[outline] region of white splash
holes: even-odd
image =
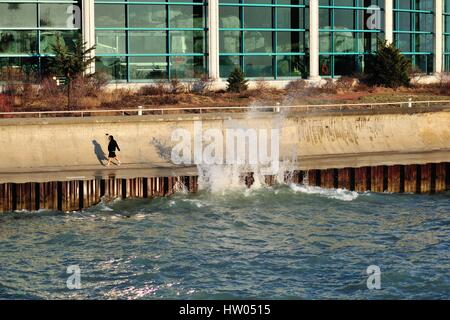
[[[294,184],[290,184],[290,188],[295,192],[299,192],[301,193],[318,195],[323,196],[330,199],[334,199],[344,201],[352,201],[358,198],[359,194],[354,191],[349,191],[345,189],[327,189],[315,186],[301,185]]]
[[[175,182],[174,191],[175,193],[184,194],[188,194],[189,192],[188,188],[187,187],[182,181],[178,180]]]
[[[199,178],[198,182],[199,190],[203,190],[217,194],[217,193],[222,194],[232,191],[245,191],[247,188],[245,182],[245,177],[248,173],[253,172],[253,183],[251,187],[253,189],[258,189],[265,185],[264,181],[264,177],[260,169],[256,166],[226,165],[197,165]]]

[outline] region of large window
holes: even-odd
[[[275,79],[287,77],[308,77],[308,63],[307,58],[309,41],[307,29],[309,12],[307,6],[309,1],[301,0],[220,0],[219,26],[220,30],[220,76],[226,78],[235,67],[240,67],[249,78],[270,78]]]
[[[450,72],[450,0],[444,0],[444,33],[443,31],[444,37],[444,67],[446,72]]]
[[[377,38],[384,38],[384,1],[370,0],[319,0],[319,33],[320,55],[320,75],[326,77],[330,77],[356,74],[364,71],[365,60],[368,55],[376,49]]]
[[[22,76],[38,77],[48,72],[47,66],[51,63],[52,47],[56,40],[56,36],[60,35],[62,41],[70,48],[73,44],[80,27],[81,17],[77,15],[80,11],[80,1],[67,1],[63,0],[45,1],[35,1],[31,0],[21,1],[6,1],[0,0],[0,78],[14,74],[22,74]]]
[[[132,1],[118,0],[114,1],[106,0],[95,0],[96,47],[96,70],[108,72],[116,81],[124,81],[143,82],[161,79],[190,79],[199,77],[207,72],[206,21],[206,2],[202,0],[156,0]]]
[[[403,54],[409,57],[414,68],[418,71],[426,73],[433,73],[434,35],[433,29],[434,27],[434,0],[394,0],[394,33],[396,46],[401,50]]]

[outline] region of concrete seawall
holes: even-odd
[[[280,160],[297,158],[300,170],[388,165],[436,163],[450,161],[450,111],[439,111],[426,113],[361,114],[355,113],[346,114],[308,115],[293,114],[287,115],[272,113],[184,115],[75,118],[29,119],[0,119],[0,145],[2,150],[0,160],[0,172],[44,171],[48,168],[69,168],[102,167],[99,161],[107,148],[106,133],[114,134],[122,150],[121,155],[123,162],[129,165],[148,165],[154,167],[170,164],[170,150],[176,143],[171,141],[171,133],[178,128],[183,128],[193,133],[194,121],[202,121],[203,128],[217,128],[223,131],[229,128],[280,129]]]
[[[43,209],[69,211],[83,209],[99,202],[102,197],[147,198],[170,195],[180,187],[195,193],[199,187],[196,166],[174,166],[170,160],[170,150],[177,143],[170,140],[173,130],[183,128],[193,135],[195,122],[201,121],[203,129],[214,128],[224,133],[227,129],[280,129],[280,160],[297,160],[293,170],[285,178],[286,182],[302,183],[327,188],[343,188],[356,191],[428,193],[442,192],[450,189],[450,112],[441,110],[434,112],[397,112],[378,114],[355,112],[308,115],[271,113],[186,115],[35,119],[0,119],[0,144],[2,152],[0,159],[0,212]],[[105,168],[102,163],[107,146],[106,133],[114,134],[121,148],[122,167]],[[243,172],[241,179],[249,186],[252,182],[252,172]],[[265,176],[265,183],[272,186],[276,181],[276,176]]]

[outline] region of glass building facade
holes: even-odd
[[[48,1],[6,1],[0,0],[0,69],[1,75],[17,72],[24,72],[28,75],[32,75],[39,76],[47,70],[46,66],[50,63],[52,54],[52,43],[54,45],[57,33],[61,36],[61,40],[70,48],[80,31],[80,16],[79,12],[80,4],[78,1],[68,1],[62,0]]]
[[[374,50],[376,50],[377,38],[383,38],[384,20],[384,0],[319,0],[319,23],[320,75],[326,77],[330,77],[346,75],[351,75],[362,72],[364,69],[365,57]]]
[[[443,34],[444,38],[444,69],[446,72],[450,72],[450,0],[444,0],[444,28]]]
[[[409,57],[414,68],[419,71],[426,73],[433,73],[434,39],[434,0],[394,0],[394,42],[403,54]]]
[[[248,78],[273,80],[280,79],[351,76],[363,72],[368,55],[375,50],[378,38],[392,40],[418,71],[430,74],[440,70],[440,57],[443,57],[443,69],[450,71],[450,0],[223,0],[0,0],[0,73],[22,71],[44,76],[52,58],[52,46],[58,33],[66,45],[72,46],[78,33],[82,33],[90,46],[95,45],[95,70],[108,73],[114,82],[147,82],[172,79],[195,79],[207,74],[214,78],[225,79],[235,67],[240,67]],[[441,35],[435,29],[435,19],[443,19],[443,52],[434,52]],[[443,16],[435,17],[435,12],[440,13],[441,3]]]
[[[235,67],[240,67],[249,78],[267,78],[276,79],[286,77],[307,77],[308,73],[308,9],[308,1],[300,0],[219,0],[220,60],[220,76],[226,78]]]
[[[190,79],[200,77],[207,72],[206,20],[206,3],[202,0],[161,0],[155,1],[95,0],[96,70],[106,71],[115,80],[119,81],[142,82],[161,79]]]

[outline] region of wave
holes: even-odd
[[[289,186],[294,192],[298,192],[306,194],[318,195],[323,196],[330,199],[334,199],[344,201],[352,201],[358,198],[360,194],[357,192],[339,188],[340,189],[328,189],[315,186],[302,185],[294,184],[290,184]]]

